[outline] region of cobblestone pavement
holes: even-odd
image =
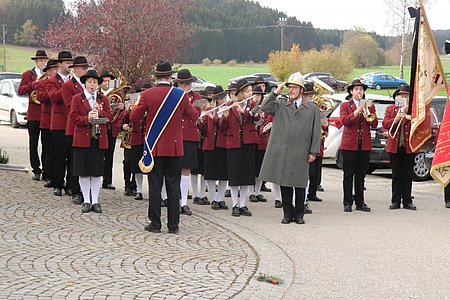
[[[263,237],[240,229],[241,234],[251,236],[251,239],[244,239],[232,229],[224,227],[227,223],[222,220],[213,220],[205,213],[198,213],[191,217],[182,216],[179,234],[155,234],[142,230],[146,223],[147,201],[137,201],[130,197],[121,196],[121,192],[101,190],[100,197],[103,209],[103,214],[82,214],[79,206],[71,204],[69,196],[57,197],[51,195],[51,189],[42,188],[43,183],[30,180],[29,174],[9,171],[0,171],[0,253],[0,299],[207,299],[242,299],[281,298],[293,277],[292,264],[288,257],[278,254],[274,257],[263,247],[277,247]],[[272,270],[283,273],[285,285],[274,286],[256,281],[253,277],[259,272],[268,272],[272,274]]]

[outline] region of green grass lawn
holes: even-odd
[[[19,47],[6,44],[6,71],[13,72],[18,72],[22,73],[22,72],[35,66],[34,62],[30,58],[34,56],[37,50],[33,48],[23,47]],[[0,65],[4,66],[4,49],[2,45],[0,45]],[[0,69],[3,70],[3,67]]]

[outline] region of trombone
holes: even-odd
[[[399,110],[398,110],[393,122],[388,132],[389,137],[393,138],[393,140],[396,136],[402,124],[403,120],[405,117],[405,102],[399,101],[399,99],[395,101],[397,101],[397,105],[395,106],[399,107]],[[399,116],[399,118],[398,122],[394,122],[396,121],[394,120],[398,118]]]

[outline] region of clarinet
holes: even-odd
[[[92,136],[94,139],[98,139],[100,135],[100,125],[96,123],[92,130]],[[91,97],[93,101],[94,104],[95,102],[95,92],[93,91],[91,91]],[[98,111],[96,108],[96,117],[95,115],[94,119],[98,119]]]

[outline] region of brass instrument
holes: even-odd
[[[334,90],[328,85],[316,77],[311,78],[313,81],[315,94],[313,97],[313,102],[316,103],[320,110],[321,114],[321,127],[328,124],[328,120],[327,116],[334,110],[335,104],[333,100],[324,96],[325,94],[330,93],[334,93]],[[325,139],[328,135],[328,132],[321,129],[321,139]]]
[[[388,132],[388,134],[391,138],[395,138],[402,124],[402,122],[405,117],[405,111],[406,99],[404,99],[404,101],[399,100],[401,99],[396,99],[396,106],[399,107],[399,110],[398,110],[393,123],[392,124]],[[397,123],[395,123],[395,119],[397,119],[400,115],[401,117]],[[393,129],[395,131],[392,133]]]
[[[35,104],[39,105],[41,104],[39,100],[37,99],[37,95],[36,90],[33,90],[30,94],[31,101]],[[41,80],[44,80],[48,78],[48,75],[44,73],[37,77],[37,78],[35,82],[37,82]]]
[[[112,123],[117,120],[121,112],[117,104],[124,103],[124,99],[119,95],[116,93],[122,90],[127,88],[131,88],[128,84],[125,77],[123,75],[119,70],[118,80],[120,82],[118,87],[111,88],[109,89],[105,92],[105,96],[109,99],[111,108],[111,112],[113,115],[111,122]]]
[[[121,143],[120,147],[126,149],[131,149],[131,143],[130,138],[131,140],[132,125],[133,127],[132,123],[130,123],[128,124],[129,128],[126,130],[125,130],[123,134],[121,139]]]
[[[369,107],[371,107],[373,104],[373,100],[371,99],[366,99],[365,103],[364,101],[363,111],[363,115],[367,122],[372,122],[375,120],[376,116],[376,115],[370,112]]]

